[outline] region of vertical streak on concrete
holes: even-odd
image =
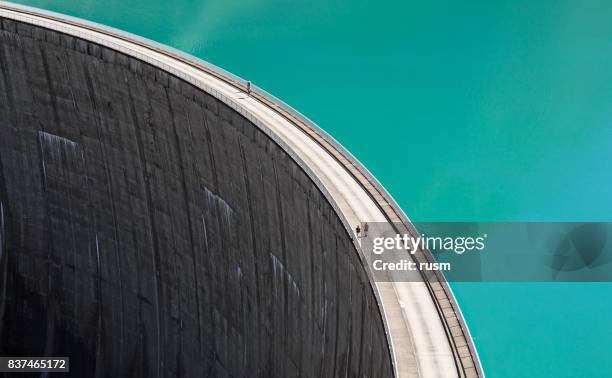
[[[327,342],[327,311],[328,307],[327,290],[327,279],[325,272],[325,267],[329,265],[325,262],[326,254],[326,249],[323,240],[324,231],[323,230],[323,223],[318,223],[318,232],[321,251],[322,265],[322,288],[321,292],[322,296],[322,303],[320,304],[322,328],[321,331],[322,335],[321,340],[320,360],[322,361],[318,376],[323,376],[325,372],[325,358]]]
[[[8,242],[6,239],[6,222],[7,212],[5,208],[4,202],[6,198],[6,189],[2,161],[2,157],[0,154],[0,340],[2,340],[3,329],[4,325],[4,316],[6,309],[7,280],[8,266]]]
[[[212,137],[207,117],[203,115],[203,125],[205,132],[208,155],[211,166],[211,171],[213,178],[213,189],[218,191],[219,185],[218,176],[213,147]],[[214,370],[214,363],[216,359],[216,353],[213,347],[211,349],[210,360],[209,362],[211,371],[209,371],[209,376]],[[209,249],[207,228],[204,215],[202,215],[203,227],[205,233],[207,249],[207,252],[210,253],[210,247]],[[217,325],[216,324],[215,314],[212,308],[210,310],[211,317],[210,315],[212,329],[216,329]],[[206,259],[209,263],[209,272],[214,273],[214,262],[210,259]],[[213,346],[217,344],[216,332],[211,332],[212,340],[211,342]],[[214,279],[212,284],[214,286]]]
[[[312,202],[308,196],[307,198],[307,226],[309,246],[310,262],[309,270],[310,272],[310,283],[309,287],[310,294],[309,298],[310,304],[310,308],[316,308],[316,291],[315,289],[317,281],[315,277],[315,241],[313,237],[314,233],[313,227],[312,210],[311,206],[313,206]],[[315,347],[313,338],[309,344],[310,352],[308,358],[314,360]],[[313,374],[317,371],[316,366],[311,366],[310,373]],[[313,329],[316,330],[316,321],[314,321]],[[309,337],[313,337],[314,332],[310,332]],[[316,320],[316,314],[312,316]]]
[[[103,349],[102,351],[103,343],[103,336],[102,332],[103,322],[103,300],[101,284],[101,270],[100,251],[99,240],[96,232],[95,239],[95,244],[97,267],[97,275],[98,279],[97,284],[98,301],[99,305],[97,324],[96,346],[95,377],[97,378],[103,376],[104,369],[103,364]]]
[[[96,284],[97,306],[96,353],[95,370],[96,377],[103,375],[106,368],[104,360],[105,343],[106,339],[104,334],[105,324],[104,316],[105,300],[103,293],[103,261],[100,255],[102,247],[98,235],[98,218],[95,212],[95,204],[88,174],[88,166],[85,156],[84,147],[62,138],[61,145],[67,158],[66,165],[62,164],[63,176],[71,180],[70,173],[74,174],[84,182],[67,183],[66,200],[70,216],[69,221],[71,231],[73,251],[74,303],[73,312],[76,320],[78,316],[78,296],[79,288],[77,284],[76,273],[78,269],[78,244],[75,232],[75,226],[78,222],[80,198],[77,193],[84,187],[85,189],[87,208],[87,215],[89,219],[87,230],[90,249],[95,246],[96,258]],[[72,105],[72,109],[64,102],[57,102],[52,106],[57,109],[58,133],[60,121],[70,125],[71,117],[65,114],[78,114],[78,108],[76,101],[67,63],[69,59],[66,51],[59,51],[53,50],[47,53],[45,72],[53,70],[56,74],[48,77],[52,86],[57,86],[56,92],[61,100],[68,100],[69,98],[60,92],[68,90]],[[78,125],[79,134],[82,135],[82,124]],[[74,327],[77,327],[76,335],[78,335],[78,325],[75,321]],[[66,264],[62,260],[62,267]],[[62,117],[58,116],[61,111]],[[71,153],[67,154],[69,148]],[[76,213],[74,218],[72,213]]]
[[[64,51],[62,55],[65,59],[61,61],[61,64],[64,70],[63,75],[64,73],[64,80],[69,83],[70,77],[69,70],[67,62],[68,62],[70,58],[69,59],[68,52]],[[71,98],[73,107],[75,112],[78,114],[80,110],[79,110],[73,88],[71,85],[68,88]]]
[[[44,132],[38,132],[38,140],[41,146],[44,164],[46,164],[46,150],[50,150],[49,158],[52,160],[51,164],[55,163],[61,165],[61,176],[66,180],[65,195],[65,201],[68,212],[68,222],[70,226],[70,242],[75,269],[76,269],[77,242],[75,231],[74,203],[73,199],[74,193],[71,192],[72,186],[70,182],[71,176],[71,172],[79,174],[79,157],[82,163],[80,168],[84,171],[86,168],[81,149],[77,143],[55,135]],[[100,296],[100,308],[99,319],[102,320],[101,313],[102,299]],[[62,278],[64,275],[64,265],[62,261]],[[98,286],[100,286],[100,277],[98,274]],[[45,175],[51,173],[45,169]],[[103,329],[101,323],[99,329]],[[89,196],[89,191],[86,192]],[[61,302],[59,306],[61,309]],[[78,206],[78,200],[76,205]]]
[[[213,179],[213,191],[219,191],[219,186],[218,175],[214,156],[214,152],[212,144],[212,137],[209,125],[208,124],[208,119],[205,117],[203,117],[203,124],[205,129],[207,142],[207,149],[209,157],[211,163],[211,167]]]
[[[256,285],[262,290],[257,292],[257,297],[258,309],[258,313],[261,313],[266,306],[267,302],[265,297],[262,298],[267,287],[266,282],[266,266],[262,265],[261,277],[256,278]],[[265,192],[265,183],[262,160],[256,160],[256,175],[257,179],[253,188],[260,188]],[[259,338],[258,343],[259,350],[257,352],[262,354],[257,356],[258,359],[263,359],[264,348],[262,346],[266,344]],[[269,208],[267,197],[264,192],[262,196],[263,207],[267,209]],[[262,314],[261,319],[261,324],[265,322],[266,316]],[[265,250],[266,247],[264,243],[264,252],[270,252]],[[259,335],[264,334],[261,331]],[[269,363],[269,360],[265,362]]]
[[[151,191],[147,162],[144,149],[141,125],[136,108],[134,100],[133,90],[128,79],[126,80],[128,91],[130,110],[137,142],[137,152],[139,156],[140,172],[142,173],[142,177],[147,207],[147,230],[153,246],[153,257],[152,261],[154,266],[153,273],[153,277],[155,284],[155,310],[157,314],[156,321],[157,328],[156,353],[156,377],[161,377],[164,360],[164,355],[161,350],[162,346],[162,333],[161,326],[162,322],[161,305],[161,290],[159,259],[159,243],[155,223],[154,208]]]
[[[155,88],[151,84],[153,83],[147,83],[144,87],[144,95],[147,105],[147,113],[146,123],[153,136],[151,144],[156,147],[156,151],[153,157],[154,160],[156,154],[158,158],[163,153],[163,149],[167,154],[167,145],[161,145],[168,140],[163,129],[157,130],[158,104],[153,104],[152,98],[156,98]],[[170,303],[170,312],[167,316],[172,319],[172,308],[173,294],[168,287],[168,282],[164,280],[164,271],[167,271],[167,260],[163,260],[162,245],[167,245],[160,242],[157,267],[160,278],[160,292],[166,303]],[[163,156],[161,162],[157,161],[161,167],[161,171],[157,177],[163,183],[162,190],[165,194],[166,207],[168,217],[172,217],[172,205],[169,199],[169,183],[167,177],[169,170],[168,164],[171,156]],[[161,338],[164,342],[160,352],[163,356],[162,369],[166,369],[166,365],[171,366],[166,355],[168,350],[167,346],[171,341],[171,337],[168,337],[168,330],[170,327],[165,327],[164,315],[164,311],[160,310],[160,315],[161,323],[163,329]],[[176,272],[176,246],[175,241],[176,231],[174,228],[174,222],[170,221],[170,232],[173,242],[173,256],[174,264],[172,264]],[[163,233],[164,225],[154,228],[156,234]],[[177,312],[180,314],[181,302],[180,295],[178,295],[176,300],[178,304]],[[182,335],[179,327],[179,346]],[[176,283],[180,291],[180,281]],[[159,214],[161,218],[165,214]],[[163,310],[163,305],[159,308]],[[163,239],[158,238],[158,241]]]
[[[117,266],[120,302],[121,308],[119,312],[120,324],[119,359],[119,374],[121,374],[121,370],[123,366],[122,359],[123,355],[124,327],[124,310],[123,281],[120,254],[119,252],[121,248],[120,239],[118,235],[118,226],[117,213],[115,201],[115,196],[112,189],[113,183],[109,168],[106,145],[103,140],[101,128],[104,122],[99,110],[95,95],[93,83],[93,79],[86,64],[83,65],[87,90],[91,106],[95,115],[94,120],[96,128],[98,143],[104,166],[104,170],[106,177],[106,188],[107,194],[111,203],[111,211],[113,219],[113,223],[115,251]],[[74,106],[77,108],[76,102],[74,95],[71,89]]]
[[[61,126],[58,110],[57,97],[53,84],[51,75],[47,56],[44,47],[41,47],[39,52],[40,52],[42,64],[44,69],[45,77],[48,87],[49,92],[50,102],[52,106],[53,118],[56,127],[56,131],[59,135],[59,131]]]
[[[141,270],[139,264],[142,257],[140,252],[140,248],[138,244],[138,238],[136,232],[136,226],[133,222],[131,230],[131,240],[135,248],[136,258],[137,262],[135,268],[137,287],[137,294],[136,296],[138,305],[137,324],[138,329],[137,334],[137,341],[134,355],[127,371],[126,372],[127,375],[136,376],[138,371],[139,371],[141,375],[146,371],[145,366],[144,349],[145,337],[143,319],[143,308],[142,304],[143,293],[142,286],[143,286]],[[135,219],[136,213],[132,201],[128,201],[129,213],[130,219]],[[137,351],[136,351],[139,346],[142,353],[139,355]],[[142,357],[141,363],[140,367],[137,360]],[[124,170],[124,176],[127,175]],[[143,370],[137,370],[139,367]]]
[[[358,360],[357,370],[360,375],[364,376],[362,369],[363,369],[363,358],[362,358],[364,351],[364,344],[365,346],[364,339],[365,341],[364,334],[365,326],[367,318],[366,316],[367,312],[367,297],[364,297],[361,302],[362,306],[361,307],[361,311],[362,317],[361,322],[360,333],[359,354],[356,356]],[[363,288],[364,287],[360,286],[360,293],[363,292]]]
[[[345,366],[344,374],[345,378],[349,376],[348,375],[350,370],[352,353],[352,345],[350,337],[347,344],[347,349],[346,356],[344,362],[344,368]],[[353,288],[352,271],[347,268],[348,276],[349,274],[348,280],[349,288],[348,299],[349,307],[353,308]],[[351,336],[353,335],[353,313],[349,311],[348,316],[348,330],[347,334]],[[345,263],[350,264],[348,261]]]
[[[255,222],[253,214],[253,207],[251,195],[250,181],[248,175],[247,160],[245,154],[244,147],[240,139],[238,141],[242,166],[243,182],[245,186],[245,194],[248,207],[248,215],[251,232],[252,254],[252,261],[255,279],[256,305],[257,308],[255,312],[255,324],[259,325],[259,308],[260,310],[259,284],[258,280],[259,274],[257,256],[259,252],[257,247]],[[246,358],[245,359],[245,372],[248,365]],[[245,349],[246,347],[246,339],[245,341]],[[258,344],[261,344],[258,339]]]
[[[192,264],[194,279],[194,292],[196,303],[196,310],[198,333],[198,347],[197,356],[200,357],[202,356],[201,340],[202,336],[200,305],[200,294],[199,292],[200,286],[197,269],[199,266],[198,254],[196,250],[194,232],[194,226],[191,219],[191,214],[188,197],[187,196],[186,178],[185,169],[181,163],[181,175],[183,183],[183,188],[185,199],[185,205],[189,230],[189,234],[191,246],[191,255],[193,264]],[[180,161],[183,162],[180,150],[180,140],[176,131],[176,125],[175,128],[175,134],[177,146],[177,150],[179,151]],[[191,122],[188,115],[186,115],[186,121],[190,136],[192,136],[191,126]],[[193,177],[198,177],[194,167]],[[169,107],[171,102],[169,98]]]
[[[184,203],[189,235],[190,247],[193,255],[195,250],[193,233],[191,221],[191,213],[189,203],[189,198],[187,186],[184,166],[186,162],[182,153],[180,137],[179,136],[175,119],[175,114],[171,100],[168,91],[167,87],[164,87],[164,91],[170,116],[170,121],[174,138],[174,142],[177,156],[178,156],[178,164],[180,175],[180,180]],[[180,363],[180,359],[183,353],[183,342],[181,300],[181,293],[180,280],[178,280],[178,312],[180,320],[179,333],[179,344],[177,358],[178,369],[179,374],[184,376],[184,372],[181,374],[182,363]],[[176,245],[174,249],[175,263],[175,269],[178,262],[178,259],[176,255]],[[173,236],[175,236],[177,232],[172,232]],[[170,201],[168,201],[168,206],[171,206]],[[177,277],[181,273],[177,271]]]
[[[3,81],[7,103],[7,110],[12,127],[15,127],[16,113],[15,115],[16,110],[15,103],[13,97],[13,91],[11,83],[11,80],[9,80],[8,63],[5,56],[4,45],[0,49],[0,70],[2,74]]]
[[[95,211],[92,190],[87,172],[87,165],[85,159],[85,155],[83,154],[84,169],[85,175],[85,184],[87,195],[87,199],[89,206],[88,217],[89,215],[90,224],[88,228],[88,239],[90,246],[92,241],[95,241],[96,259],[96,293],[98,305],[98,311],[96,345],[95,375],[99,377],[103,369],[102,362],[102,333],[101,328],[104,326],[102,317],[104,305],[104,301],[102,293],[100,254],[100,249],[98,235],[98,226],[97,215]]]
[[[281,249],[283,266],[287,261],[287,252],[285,238],[285,223],[282,205],[283,203],[280,190],[280,185],[278,171],[278,163],[274,157],[272,160],[272,165],[274,173],[275,183],[275,190],[279,223],[279,228],[281,243]],[[281,281],[283,292],[284,301],[283,302],[284,307],[283,310],[284,331],[283,340],[288,340],[287,327],[288,323],[288,319],[289,285],[281,276]],[[280,373],[281,376],[285,376],[286,372],[286,367],[285,360],[283,360],[282,369]]]
[[[204,213],[202,213],[201,216],[203,236],[204,240],[203,240],[206,254],[207,252],[208,254],[210,250],[208,236],[207,227]],[[211,376],[212,374],[213,365],[211,361],[209,361],[213,358],[212,353],[209,355],[208,368],[206,376]],[[212,263],[209,259],[204,259],[207,264],[207,271],[212,272],[210,267]],[[214,322],[214,319],[211,315],[211,321]],[[214,341],[214,332],[213,334],[213,343]],[[211,312],[212,314],[212,309]]]
[[[48,235],[50,243],[47,252],[47,331],[44,352],[44,356],[49,356],[53,348],[54,339],[55,321],[54,317],[55,307],[55,291],[53,287],[52,272],[52,256],[54,251],[52,215],[49,206],[50,200],[47,189],[46,182],[46,176],[44,148],[39,138],[40,158],[42,168],[43,188],[45,188],[46,200],[46,215],[48,231]],[[45,78],[47,83],[52,106],[53,114],[56,126],[59,127],[59,117],[57,111],[57,107],[54,90],[48,64],[43,47],[40,47],[40,52],[42,64],[45,72]]]
[[[6,306],[7,275],[8,271],[8,243],[6,239],[7,234],[5,229],[8,212],[5,208],[5,204],[8,199],[2,154],[0,152],[0,342],[2,339],[4,324],[4,317]],[[4,47],[0,45],[0,69],[3,86],[7,101],[6,108],[10,125],[0,124],[0,127],[14,127],[15,119],[15,109],[12,94],[11,82],[8,77],[8,65],[4,53]],[[0,130],[0,145],[5,139],[5,130]],[[0,30],[3,30],[3,25],[4,21],[0,19]]]
[[[338,302],[340,301],[338,293],[341,291],[339,289],[340,281],[337,277],[341,277],[339,270],[339,258],[338,237],[334,237],[334,245],[333,256],[336,258],[333,265],[335,269],[335,275],[336,279],[334,280],[335,284],[335,311],[335,328],[334,347],[333,368],[334,376],[339,376],[339,372],[337,371],[338,351],[338,344],[340,324],[340,316],[339,312],[340,310],[340,306]]]

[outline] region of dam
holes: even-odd
[[[350,154],[314,124],[260,89],[246,90],[246,82],[211,65],[149,41],[99,25],[7,3],[0,3],[0,324],[0,353],[4,356],[70,356],[72,376],[260,376],[475,377],[483,375],[473,342],[452,294],[442,275],[423,276],[422,282],[374,282],[366,267],[354,227],[362,221],[395,222],[414,232],[407,217],[377,181]],[[428,262],[432,256],[415,254],[415,262]]]

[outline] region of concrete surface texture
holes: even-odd
[[[360,258],[335,211],[307,175],[276,143],[236,112],[208,94],[145,63],[89,42],[3,18],[0,24],[0,201],[3,210],[1,283],[2,287],[1,355],[25,356],[70,356],[73,376],[364,376],[389,377],[393,372],[381,315]]]

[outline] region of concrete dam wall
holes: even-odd
[[[350,237],[331,205],[313,182],[282,148],[243,116],[209,94],[151,65],[94,43],[24,23],[0,17],[0,354],[4,356],[70,356],[72,376],[276,376],[280,377],[351,376],[386,377],[394,375],[380,310],[365,270]]]

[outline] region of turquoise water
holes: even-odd
[[[165,43],[202,58],[254,82],[309,116],[346,146],[377,176],[414,221],[525,221],[529,220],[572,221],[612,220],[612,175],[609,168],[612,152],[612,1],[485,1],[461,2],[323,1],[182,0],[170,1],[30,0],[21,2],[100,22]],[[543,377],[612,376],[612,360],[607,349],[612,330],[608,314],[612,306],[612,284],[602,284],[466,283],[453,285],[476,342],[488,377],[538,376]]]

